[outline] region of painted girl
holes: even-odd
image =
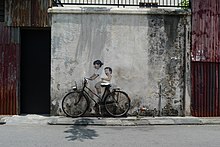
[[[87,79],[92,80],[96,80],[97,81],[95,85],[95,86],[98,96],[102,97],[101,96],[101,77],[100,79],[102,72],[102,68],[101,68],[104,63],[103,63],[99,60],[95,60],[93,63],[93,65],[95,69],[95,71],[93,75],[89,78]]]

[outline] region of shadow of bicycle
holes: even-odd
[[[93,139],[94,139],[99,136],[95,130],[93,129],[88,128],[88,124],[94,122],[90,119],[79,119],[74,122],[74,125],[69,128],[67,128],[69,129],[63,132],[70,134],[68,135],[70,136],[65,137],[69,140],[67,141],[75,141],[77,140],[83,142],[84,140]]]

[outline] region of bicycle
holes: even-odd
[[[130,100],[129,96],[125,92],[120,90],[121,89],[113,89],[111,92],[110,89],[111,85],[108,83],[102,83],[101,86],[105,88],[104,92],[101,98],[88,87],[87,86],[88,82],[86,78],[84,78],[83,85],[82,89],[77,89],[77,84],[73,87],[71,92],[68,93],[63,97],[62,102],[62,109],[65,114],[70,117],[79,117],[85,114],[86,111],[89,110],[90,106],[90,100],[92,100],[98,108],[100,114],[102,113],[101,108],[104,104],[104,110],[106,110],[108,114],[109,114],[114,117],[118,117],[126,115],[130,108]],[[96,96],[97,97],[99,101],[96,101],[92,96]],[[93,95],[91,96],[89,93],[89,91]]]

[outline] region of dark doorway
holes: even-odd
[[[20,108],[20,113],[25,114],[50,114],[50,66],[51,34],[51,29],[47,28],[48,29],[38,29],[22,28],[21,31],[21,66],[20,79],[21,83]]]

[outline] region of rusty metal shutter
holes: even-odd
[[[220,116],[220,86],[219,88],[220,82],[220,63],[208,62],[192,62],[192,77],[193,75],[192,82],[192,98],[193,96],[192,103],[192,114],[193,116],[202,117],[207,117]]]
[[[11,115],[18,114],[18,106],[19,86],[19,78],[18,80],[19,74],[19,54],[20,50],[19,37],[19,28],[6,27],[4,22],[0,22],[0,115]]]
[[[0,0],[0,22],[4,22],[4,14],[5,8],[4,10],[5,6],[4,8],[5,4],[4,6],[4,0]]]
[[[192,54],[191,52],[192,58],[192,115],[194,116],[205,117],[220,116],[220,56],[220,0],[193,0],[192,3]]]
[[[17,83],[18,79],[17,72],[18,71],[17,66],[18,58],[17,53],[19,46],[14,44],[0,44],[0,52],[2,56],[0,59],[0,115],[12,115],[17,114],[17,101],[18,97],[17,88],[18,90]]]

